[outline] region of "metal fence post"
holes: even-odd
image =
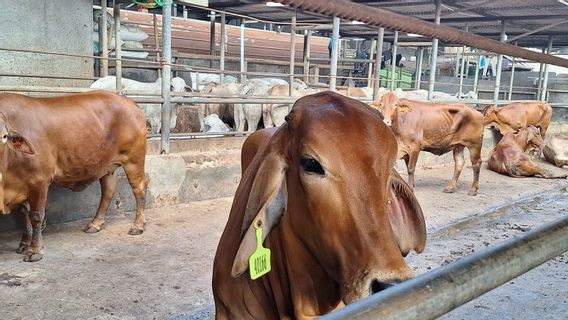
[[[501,80],[503,55],[499,53],[496,69],[496,74],[494,86],[494,94],[493,99],[495,103],[499,98],[500,86],[500,84]],[[500,39],[501,43],[505,41],[505,21],[502,21],[501,26]]]
[[[105,77],[108,76],[108,35],[107,12],[107,0],[101,0],[101,16],[99,22],[100,44],[101,57],[100,66],[101,66],[100,73],[101,77]]]
[[[337,77],[337,70],[339,51],[339,33],[340,19],[337,17],[333,17],[333,38],[332,43],[331,62],[331,67],[329,75],[330,78],[329,83],[329,89],[332,91],[336,91]]]
[[[224,85],[224,79],[225,61],[226,39],[226,30],[225,13],[223,12],[222,11],[220,21],[221,19],[221,31],[220,38],[221,36],[220,55],[220,83]]]
[[[171,9],[172,1],[170,0],[165,0],[162,9],[162,45],[163,53],[162,76],[162,96],[164,100],[162,108],[161,129],[161,139],[160,154],[168,154],[170,149],[169,141],[170,135],[171,103],[170,87],[171,83],[171,63],[172,59],[171,50],[171,19],[172,7]]]
[[[291,20],[290,41],[290,66],[289,87],[289,96],[292,96],[292,91],[294,79],[295,67],[295,57],[296,35],[296,16],[293,16]]]
[[[379,28],[379,30],[377,40],[377,47],[375,57],[375,71],[373,91],[373,98],[375,101],[378,97],[378,93],[380,86],[380,80],[381,64],[383,47],[384,33],[384,28]]]
[[[391,53],[392,51],[391,58],[391,65],[390,84],[390,90],[394,90],[395,86],[396,64],[396,59],[398,43],[398,31],[395,31],[394,36],[393,44],[391,48]]]
[[[549,64],[544,65],[544,76],[540,100],[545,101],[546,101],[547,91],[548,82],[549,78],[548,72],[549,68]],[[552,50],[553,38],[552,36],[549,36],[547,47],[547,54],[550,54]]]
[[[115,64],[116,90],[119,92],[122,90],[122,70],[121,51],[120,22],[120,0],[114,0],[113,12],[114,16],[115,28],[115,59],[116,57]]]
[[[428,100],[431,100],[432,98],[435,87],[436,70],[437,66],[437,62],[438,42],[439,42],[437,38],[432,39],[432,50],[431,61],[429,81],[428,92]],[[436,0],[435,23],[436,24],[440,24],[441,8],[441,0]]]

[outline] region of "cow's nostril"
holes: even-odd
[[[374,294],[386,289],[395,285],[394,283],[388,282],[382,282],[375,279],[375,280],[372,281],[370,287],[371,293]]]

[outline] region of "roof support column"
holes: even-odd
[[[398,31],[395,31],[394,35],[394,39],[391,51],[392,53],[391,62],[392,62],[391,66],[391,70],[390,79],[391,77],[390,85],[390,89],[394,91],[395,85],[396,65],[396,59],[398,43]]]
[[[119,93],[122,89],[122,79],[121,48],[120,25],[120,0],[114,0],[113,12],[114,16],[115,28],[115,57],[116,59],[115,61],[116,89]]]
[[[459,82],[458,95],[458,99],[461,99],[461,96],[463,87],[464,77],[465,60],[466,55],[465,54],[466,46],[463,46],[461,50],[462,50],[462,56],[461,65],[459,73],[460,78]],[[468,24],[466,21],[465,28],[464,32],[468,32]]]
[[[292,96],[293,91],[292,93],[294,79],[295,67],[295,57],[296,35],[296,16],[293,16],[291,20],[290,41],[290,65],[289,86],[289,96]]]
[[[225,13],[223,12],[222,11],[220,21],[221,19],[221,31],[220,35],[221,39],[220,52],[220,83],[224,85],[224,78],[225,62],[225,58],[226,36],[226,30]]]
[[[502,70],[502,65],[503,55],[499,53],[498,57],[496,69],[496,75],[494,85],[494,94],[493,99],[495,103],[499,98],[500,86]],[[503,42],[505,41],[505,29],[506,31],[505,21],[502,21],[501,24],[500,41]]]
[[[329,77],[330,77],[329,84],[329,89],[332,91],[336,91],[337,75],[338,58],[339,52],[339,36],[340,18],[334,16],[333,21],[333,27],[331,61],[330,63],[331,65]]]
[[[417,51],[416,68],[416,72],[415,89],[420,89],[422,73],[422,69],[423,59],[424,48],[420,46]]]
[[[431,100],[434,91],[436,74],[437,62],[438,43],[438,39],[434,38],[432,41],[432,51],[429,82],[428,93],[428,100]],[[436,0],[435,24],[440,24],[441,8],[441,0]]]
[[[209,50],[210,60],[210,68],[213,68],[215,59],[214,58],[215,51],[216,35],[215,25],[216,25],[215,21],[216,15],[214,11],[210,11],[210,46]]]
[[[549,68],[549,64],[544,65],[544,77],[541,94],[540,100],[545,101],[546,101],[547,95],[547,89],[549,76],[548,72]],[[550,54],[552,50],[553,38],[552,36],[549,36],[547,48],[547,54]]]
[[[107,27],[108,29],[107,22],[107,0],[101,0],[101,16],[99,20],[100,45],[101,56],[100,67],[101,67],[100,72],[100,76],[104,77],[108,76],[108,32]]]
[[[307,85],[309,82],[309,73],[310,65],[309,58],[310,60],[311,42],[311,30],[306,30],[306,33],[304,37],[303,59],[303,70],[304,76],[303,80]]]
[[[246,80],[246,77],[244,73],[246,68],[245,65],[245,30],[244,19],[241,20],[240,31],[240,79],[242,83]]]
[[[373,94],[373,98],[375,101],[378,97],[378,93],[380,85],[380,78],[381,64],[383,47],[384,33],[384,28],[380,27],[378,32],[377,43],[377,47],[375,57],[375,72],[374,79]]]
[[[162,9],[162,48],[163,52],[162,71],[162,96],[164,101],[162,107],[161,130],[161,139],[160,154],[169,154],[169,149],[170,126],[171,112],[171,97],[170,93],[171,75],[171,64],[172,60],[171,45],[171,26],[172,0],[165,0]]]

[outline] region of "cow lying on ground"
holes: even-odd
[[[552,108],[543,102],[539,101],[534,102],[520,103],[513,103],[500,107],[494,106],[496,105],[486,107],[483,112],[484,118],[484,125],[489,126],[494,126],[499,130],[502,135],[511,132],[531,126],[537,126],[540,130],[541,136],[544,138],[552,117]]]
[[[543,153],[547,161],[548,161],[556,166],[561,167],[568,165],[568,135],[562,134],[553,135],[549,142],[547,143],[543,149]]]
[[[136,199],[137,209],[135,221],[129,234],[141,234],[144,229],[144,216],[145,194],[147,182],[144,169],[146,146],[146,128],[144,115],[134,102],[127,98],[108,92],[99,91],[87,93],[48,98],[35,98],[14,94],[0,94],[0,130],[3,138],[0,147],[1,166],[0,171],[0,213],[7,214],[21,206],[25,214],[26,228],[17,252],[25,252],[24,261],[39,261],[43,255],[43,244],[40,226],[44,220],[48,189],[51,184],[79,191],[84,189],[91,183],[98,180],[101,184],[101,200],[96,215],[85,231],[96,232],[102,228],[107,210],[117,186],[115,171],[119,166],[123,167]]]
[[[507,132],[492,151],[489,157],[488,165],[489,169],[501,174],[513,177],[526,177],[538,175],[544,178],[566,178],[567,174],[554,176],[547,173],[534,162],[525,152],[529,152],[533,150],[541,150],[544,144],[539,128],[530,125],[528,128],[519,130],[514,132]]]
[[[158,78],[154,83],[146,83],[124,78],[122,80],[122,90],[126,92],[131,91],[137,91],[144,92],[144,94],[152,94],[157,95],[161,94],[161,78]],[[161,113],[162,109],[161,104],[139,104],[139,107],[143,110],[147,120],[149,133],[161,133]],[[97,80],[89,87],[95,89],[116,90],[116,80],[115,76],[107,76]],[[184,92],[191,91],[191,89],[182,78],[176,77],[171,79],[171,85],[170,90],[173,92]],[[170,121],[170,128],[175,128],[179,105],[177,104],[172,104],[172,109]]]
[[[483,138],[483,116],[475,110],[462,104],[432,103],[414,101],[406,99],[399,99],[393,92],[385,93],[379,101],[371,104],[382,111],[385,123],[390,126],[398,140],[399,148],[398,157],[405,160],[408,173],[408,182],[410,186],[415,187],[415,169],[418,158],[419,152],[423,150],[440,156],[452,150],[454,156],[455,166],[453,178],[444,191],[450,193],[455,191],[458,179],[464,166],[464,157],[463,152],[464,148],[468,148],[473,170],[473,181],[468,195],[476,195],[479,187],[479,175],[481,164],[481,150]]]
[[[397,151],[396,139],[377,113],[358,101],[330,92],[325,92],[297,99],[285,125],[262,134],[254,144],[268,143],[254,158],[244,173],[236,193],[228,221],[218,246],[213,266],[213,289],[217,319],[278,319],[303,318],[325,314],[336,308],[340,302],[351,303],[383,289],[392,284],[412,277],[413,273],[402,258],[411,250],[422,251],[425,243],[425,227],[421,210],[409,187],[400,179],[391,175]],[[248,261],[256,246],[255,228],[262,230],[263,244],[271,250],[272,271],[253,281],[247,273]],[[387,210],[389,184],[395,185],[398,193],[395,210]]]

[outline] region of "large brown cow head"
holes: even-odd
[[[5,170],[8,164],[9,158],[9,154],[12,152],[20,152],[28,154],[34,154],[35,150],[32,144],[23,136],[19,133],[11,129],[6,117],[4,114],[0,113],[0,165],[0,214],[9,214],[12,208],[6,208],[4,201],[4,184],[3,179]]]
[[[383,120],[387,126],[391,126],[394,118],[399,107],[399,98],[394,92],[390,91],[382,95],[380,99],[375,101],[370,104],[379,110],[383,114],[384,118]]]
[[[275,227],[281,228],[284,239],[274,240],[283,242],[291,264],[301,257],[309,256],[310,263],[323,267],[330,283],[335,283],[338,289],[337,298],[349,303],[368,296],[394,283],[410,278],[413,273],[402,258],[411,250],[423,251],[426,236],[424,221],[421,210],[410,188],[396,173],[390,179],[397,151],[397,142],[392,132],[381,120],[380,116],[361,102],[332,93],[324,92],[302,98],[296,102],[284,125],[276,132],[265,149],[255,159],[251,166],[259,166],[249,195],[242,227],[242,239],[233,264],[232,275],[237,278],[248,269],[248,259],[256,247],[255,226],[262,228],[265,239]],[[396,199],[389,200],[388,184],[392,182],[396,188]],[[386,211],[389,205],[393,206],[391,211]]]

